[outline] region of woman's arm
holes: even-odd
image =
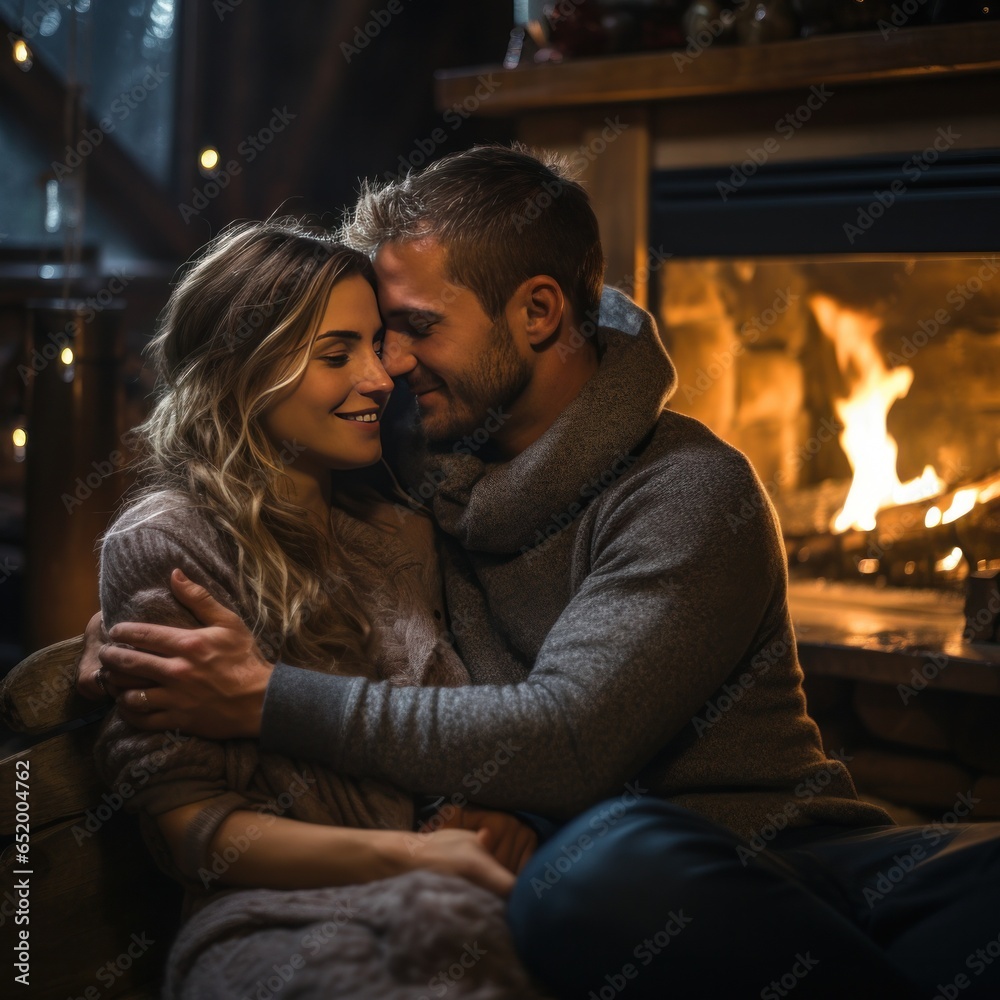
[[[186,852],[186,837],[205,805],[204,801],[176,808],[155,818],[177,866],[185,875],[209,887],[214,884],[291,889],[359,884],[420,869],[459,876],[503,897],[509,893],[516,879],[486,850],[487,833],[456,829],[417,834],[401,831],[361,829],[320,825],[243,809],[231,812],[215,831],[204,866],[193,871]]]

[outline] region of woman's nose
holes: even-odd
[[[389,394],[393,388],[393,382],[378,356],[373,354],[371,360],[362,373],[356,384],[357,391],[363,395]]]

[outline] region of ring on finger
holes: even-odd
[[[145,689],[139,689],[138,697],[142,711],[147,713],[150,711],[147,694]]]

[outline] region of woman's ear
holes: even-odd
[[[528,342],[534,346],[541,346],[559,331],[566,312],[566,301],[559,283],[550,275],[537,275],[525,281],[521,287],[521,298],[526,317],[525,332]]]

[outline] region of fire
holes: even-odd
[[[913,379],[913,370],[905,365],[888,369],[875,342],[882,323],[877,317],[846,308],[827,296],[817,295],[810,298],[810,305],[823,333],[833,341],[839,368],[849,382],[850,394],[846,400],[835,401],[835,409],[843,427],[840,440],[853,470],[853,480],[844,507],[833,518],[832,530],[840,534],[852,527],[861,530],[874,530],[876,513],[886,507],[919,501],[939,494],[946,486],[931,466],[925,466],[922,475],[905,483],[899,480],[896,469],[898,449],[896,442],[887,432],[886,417],[892,405],[907,394]]]

